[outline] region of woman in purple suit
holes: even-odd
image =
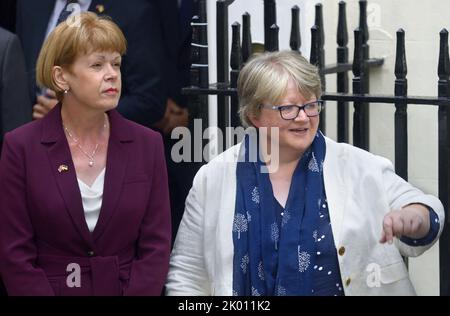
[[[38,83],[55,91],[59,104],[45,117],[6,134],[0,164],[0,271],[9,295],[161,295],[168,268],[171,232],[168,188],[163,143],[159,134],[125,119],[115,110],[121,93],[121,59],[126,50],[126,41],[121,31],[111,20],[99,17],[92,13],[82,13],[58,26],[46,40],[39,57],[37,67]]]

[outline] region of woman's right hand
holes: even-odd
[[[429,211],[423,204],[411,204],[399,209],[395,209],[386,214],[383,220],[383,228],[382,235],[380,239],[380,243],[389,242],[387,243],[392,244],[394,236],[398,238],[405,236],[414,239],[420,239],[427,235],[430,228]]]

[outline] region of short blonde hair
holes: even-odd
[[[70,21],[60,23],[50,34],[44,43],[39,55],[37,62],[36,73],[37,82],[39,86],[49,88],[55,91],[58,100],[62,101],[64,94],[62,90],[56,83],[53,77],[53,67],[57,66],[69,68],[79,56],[99,51],[113,52],[117,52],[121,55],[126,54],[127,43],[124,35],[118,26],[108,17],[100,17],[92,12],[83,12]]]
[[[317,67],[313,66],[302,56],[298,52],[292,51],[280,51],[256,55],[244,66],[240,72],[238,80],[238,92],[240,108],[239,113],[242,125],[246,127],[253,125],[249,119],[249,116],[258,117],[261,110],[261,105],[265,102],[275,105],[279,102],[286,92],[289,80],[292,79],[297,84],[299,92],[306,98],[316,97],[320,99],[321,93],[321,82]]]

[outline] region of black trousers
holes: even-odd
[[[195,174],[203,164],[203,162],[173,162],[171,155],[171,150],[174,144],[180,141],[171,139],[169,135],[164,138],[166,161],[168,173],[168,179],[170,196],[172,223],[172,245],[175,239],[185,208],[185,201],[192,185]],[[190,161],[193,161],[192,156]]]

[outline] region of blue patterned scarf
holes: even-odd
[[[233,226],[234,257],[233,262],[233,295],[243,296],[302,295],[311,295],[313,284],[313,275],[316,253],[314,233],[318,226],[321,201],[325,200],[323,185],[323,164],[326,148],[325,139],[319,130],[310,147],[302,156],[294,172],[284,213],[280,221],[276,212],[275,201],[269,174],[260,172],[265,165],[259,158],[257,162],[249,161],[248,154],[253,146],[258,143],[257,137],[247,134],[244,139],[236,172],[237,179],[235,212]]]

